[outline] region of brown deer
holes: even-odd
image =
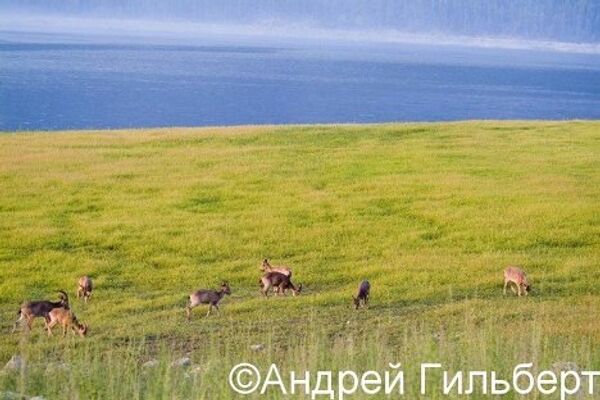
[[[48,332],[48,336],[52,336],[52,329],[55,325],[61,323],[63,330],[62,336],[65,337],[69,326],[73,331],[73,332],[77,333],[82,337],[86,336],[88,332],[88,326],[80,323],[77,319],[75,315],[70,309],[59,307],[60,308],[55,308],[49,312],[49,319],[46,323],[46,327]]]
[[[259,280],[259,285],[261,286],[261,290],[264,296],[268,298],[268,293],[269,289],[273,288],[276,294],[281,294],[285,295],[285,291],[288,289],[292,289],[293,296],[299,295],[302,290],[302,284],[295,286],[291,281],[290,276],[283,274],[279,272],[266,272]]]
[[[220,312],[218,304],[225,295],[230,295],[231,291],[230,287],[228,283],[224,281],[221,284],[220,290],[211,290],[205,289],[199,290],[193,293],[189,296],[189,300],[188,304],[185,308],[187,319],[190,320],[191,314],[191,310],[195,307],[201,304],[208,304],[209,308],[206,316],[210,315],[213,307],[217,309]]]
[[[88,301],[91,297],[93,288],[93,284],[91,278],[87,276],[81,276],[83,277],[79,278],[78,284],[77,297],[78,299],[83,297],[85,303],[89,302]]]
[[[277,272],[287,276],[291,278],[292,274],[292,271],[289,267],[285,266],[273,266],[269,263],[268,259],[264,259],[261,266],[261,271],[265,272],[266,273],[273,272]]]
[[[359,284],[357,295],[353,296],[353,300],[355,307],[355,309],[359,309],[361,302],[364,307],[367,307],[369,299],[370,293],[370,284],[368,280],[364,280]]]
[[[509,284],[512,283],[516,286],[517,290],[517,295],[520,297],[523,291],[527,296],[531,290],[531,286],[528,282],[527,277],[525,273],[521,268],[514,266],[508,266],[504,272],[504,285],[503,294],[506,295],[506,291]],[[514,287],[511,287],[512,291],[515,292]]]

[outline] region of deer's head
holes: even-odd
[[[223,281],[221,284],[221,291],[226,294],[229,295],[231,295],[231,290],[229,285],[227,281]]]

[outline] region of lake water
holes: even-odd
[[[112,40],[108,38],[84,38],[0,32],[0,130],[34,130],[259,124],[462,120],[469,119],[600,119],[600,55],[520,50],[483,49],[421,45],[372,45],[263,41],[206,40],[185,43]]]

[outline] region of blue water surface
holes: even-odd
[[[258,124],[417,121],[434,121],[476,119],[600,119],[600,55],[589,54],[402,44],[344,44],[295,41],[201,40],[182,42],[125,41],[103,38],[81,38],[0,32],[0,130],[36,130]]]

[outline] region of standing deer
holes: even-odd
[[[83,276],[79,279],[78,283],[77,298],[79,298],[83,297],[85,303],[87,303],[91,296],[93,288],[93,284],[91,279],[87,276]]]
[[[273,272],[277,272],[287,276],[291,278],[292,274],[292,271],[289,267],[285,266],[273,266],[269,263],[268,259],[264,259],[261,266],[261,271],[265,272],[266,273]]]
[[[302,284],[295,286],[291,281],[290,276],[284,274],[279,272],[266,272],[259,280],[259,285],[261,286],[261,290],[264,296],[268,298],[268,292],[270,288],[273,288],[276,294],[281,294],[285,295],[285,289],[292,289],[293,296],[300,295],[302,288]]]
[[[219,290],[213,290],[205,289],[199,290],[193,293],[189,296],[189,300],[188,304],[185,309],[188,321],[190,320],[191,314],[191,310],[195,307],[201,304],[208,304],[209,306],[206,316],[210,315],[213,307],[217,309],[220,312],[218,304],[225,295],[231,295],[231,290],[228,283],[223,281]]]
[[[517,289],[517,293],[520,298],[522,291],[527,295],[528,295],[531,289],[531,286],[528,282],[527,277],[525,273],[521,268],[514,266],[508,266],[504,272],[504,285],[503,294],[506,295],[506,291],[509,283],[513,283]],[[514,288],[510,288],[514,291],[515,292]]]
[[[17,328],[20,322],[24,320],[26,321],[28,329],[31,330],[32,324],[35,317],[42,317],[47,322],[49,322],[49,314],[53,309],[61,307],[67,309],[69,308],[69,301],[68,296],[65,291],[59,290],[59,301],[55,302],[45,300],[31,301],[22,304],[17,314],[19,317],[15,323],[12,331],[14,332]]]
[[[364,307],[367,307],[369,299],[370,293],[370,284],[368,280],[364,280],[359,284],[357,295],[353,296],[353,300],[355,307],[355,309],[359,309],[361,302]]]

